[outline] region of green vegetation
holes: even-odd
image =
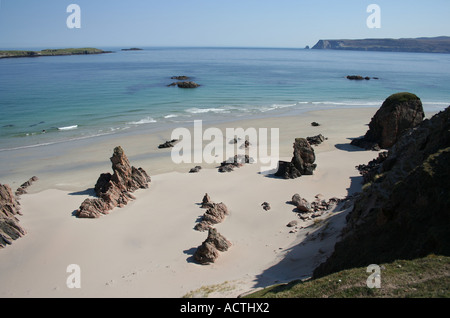
[[[93,48],[68,48],[66,49],[47,49],[39,51],[24,51],[18,50],[14,51],[0,51],[0,58],[8,58],[29,57],[51,56],[74,55],[100,54],[107,53],[112,53],[109,51],[104,51],[99,49]]]
[[[366,272],[367,266],[340,271],[320,278],[301,281],[294,281],[290,283],[269,287],[246,296],[245,298],[356,298],[437,298],[450,297],[450,257],[431,254],[429,256],[412,260],[399,260],[386,264],[378,264],[381,268],[381,288],[368,288],[366,282],[370,274]]]
[[[386,99],[385,103],[393,104],[395,103],[396,104],[410,101],[411,100],[420,100],[420,98],[414,94],[407,92],[399,92],[401,93],[397,93],[390,96]]]

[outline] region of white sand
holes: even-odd
[[[69,165],[73,162],[98,162],[100,154],[105,162],[92,168],[85,165],[61,175],[63,182],[51,174],[41,176],[32,192],[21,197],[22,213],[20,224],[28,231],[27,235],[0,251],[0,297],[180,297],[192,291],[194,297],[235,297],[244,292],[273,284],[310,276],[314,268],[331,253],[348,211],[331,212],[321,217],[326,227],[313,226],[313,221],[302,222],[294,211],[294,206],[286,203],[296,192],[311,202],[319,192],[327,199],[334,196],[342,198],[360,189],[362,180],[354,166],[372,160],[378,154],[368,151],[357,151],[349,145],[349,139],[363,135],[376,109],[315,111],[298,118],[277,118],[256,120],[238,123],[248,127],[280,127],[281,159],[290,160],[294,138],[322,134],[329,139],[315,148],[317,168],[313,175],[291,180],[276,179],[260,173],[259,164],[247,165],[230,173],[219,173],[216,168],[203,169],[197,174],[186,173],[194,164],[175,167],[169,157],[145,159],[145,150],[138,143],[150,139],[147,135],[93,145],[90,151],[64,153],[54,159],[53,164]],[[109,157],[115,145],[122,145],[133,166],[141,166],[153,177],[149,189],[135,192],[137,200],[98,219],[78,219],[71,214],[89,194],[85,190],[92,187],[100,173],[110,171]],[[206,238],[208,232],[198,232],[193,229],[200,216],[206,211],[198,206],[206,192],[214,202],[224,202],[231,213],[216,229],[233,243],[228,251],[221,253],[215,264],[198,266],[191,255]],[[65,283],[69,275],[65,270],[72,263],[81,267],[81,289],[69,289]],[[292,220],[299,220],[296,233],[288,233],[294,229],[285,226]],[[270,202],[271,210],[265,212],[260,205],[265,201]],[[321,127],[311,127],[311,121],[319,122]],[[165,173],[155,174],[153,169],[156,165],[156,171]],[[204,287],[213,285],[209,291]]]

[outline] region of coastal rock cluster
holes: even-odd
[[[207,210],[203,215],[201,221],[193,228],[196,230],[202,232],[208,230],[208,235],[206,240],[198,247],[193,256],[196,261],[201,264],[207,264],[214,263],[219,256],[219,252],[227,251],[232,244],[212,226],[222,222],[229,213],[228,209],[225,204],[212,202],[209,195],[206,193],[202,199],[201,208],[206,208]]]
[[[5,185],[0,184],[0,248],[4,248],[6,245],[10,245],[15,240],[25,235],[26,231],[19,223],[19,221],[16,215],[21,215],[19,199],[21,195],[27,193],[27,189],[31,184],[39,179],[34,176],[20,186],[14,193],[10,186],[5,184]]]
[[[105,173],[101,174],[97,181],[94,189],[98,198],[92,199],[86,199],[81,205],[74,215],[80,218],[96,218],[109,213],[109,211],[116,207],[122,207],[135,198],[132,194],[135,190],[148,188],[151,179],[142,168],[136,168],[130,165],[129,160],[120,146],[115,148],[111,158],[113,174],[109,173]]]
[[[372,263],[376,264],[387,263],[397,259],[412,259],[426,256],[432,253],[438,255],[450,255],[450,173],[450,105],[445,110],[422,122],[418,125],[404,132],[390,149],[386,155],[370,164],[373,177],[368,178],[363,191],[355,198],[353,210],[347,215],[347,224],[342,233],[342,240],[335,245],[334,254],[314,271],[314,277],[320,277],[340,270],[362,266]]]
[[[371,79],[371,77],[367,76],[364,77],[360,75],[349,75],[345,77],[350,80],[369,80]],[[380,79],[377,77],[372,77],[372,78],[373,79]]]
[[[293,179],[299,177],[303,175],[312,175],[317,166],[314,162],[315,162],[315,155],[314,150],[311,146],[307,139],[303,138],[296,138],[293,146],[294,148],[293,157],[290,162],[284,161],[279,161],[277,173],[276,171],[275,176],[280,177],[287,179]]]
[[[241,167],[245,164],[252,164],[254,161],[254,159],[248,155],[236,155],[232,158],[229,158],[229,159],[222,162],[218,169],[219,172],[229,172],[234,171],[235,168],[239,168]]]
[[[206,231],[214,225],[222,222],[226,217],[229,213],[227,206],[223,203],[214,203],[210,198],[208,194],[205,194],[204,199],[203,197],[201,208],[208,209],[203,215],[200,222],[195,225],[194,229],[198,231]]]
[[[304,221],[309,220],[321,216],[325,212],[331,209],[341,202],[343,200],[335,197],[328,199],[330,200],[325,200],[323,194],[317,194],[314,201],[310,202],[296,193],[292,197],[291,201],[289,203],[296,206],[296,211],[301,214],[298,216]]]
[[[416,95],[405,92],[390,95],[384,102],[381,107],[376,113],[369,124],[369,128],[364,137],[358,139],[354,139],[351,144],[362,148],[375,150],[386,149],[392,147],[404,132],[419,125],[424,119],[424,113],[421,100]]]

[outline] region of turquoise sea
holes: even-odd
[[[32,147],[44,147],[45,145],[99,136],[138,131],[151,131],[172,126],[185,126],[197,118],[210,122],[256,117],[294,115],[310,110],[336,108],[379,107],[385,98],[395,92],[408,91],[421,97],[426,113],[442,110],[450,104],[450,54],[367,52],[291,49],[239,48],[145,48],[141,51],[123,51],[119,48],[101,48],[115,53],[96,55],[0,59],[0,151]],[[193,90],[166,86],[174,81],[171,76],[186,75],[202,86]],[[379,79],[352,81],[345,79],[348,74],[375,77]]]

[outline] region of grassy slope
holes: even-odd
[[[367,288],[366,281],[370,274],[366,272],[366,267],[345,270],[319,278],[303,281],[295,281],[287,284],[272,286],[248,295],[244,298],[366,298],[380,297],[397,298],[417,297],[424,298],[450,297],[450,257],[431,254],[427,257],[410,260],[398,260],[391,263],[381,264],[381,288]]]

